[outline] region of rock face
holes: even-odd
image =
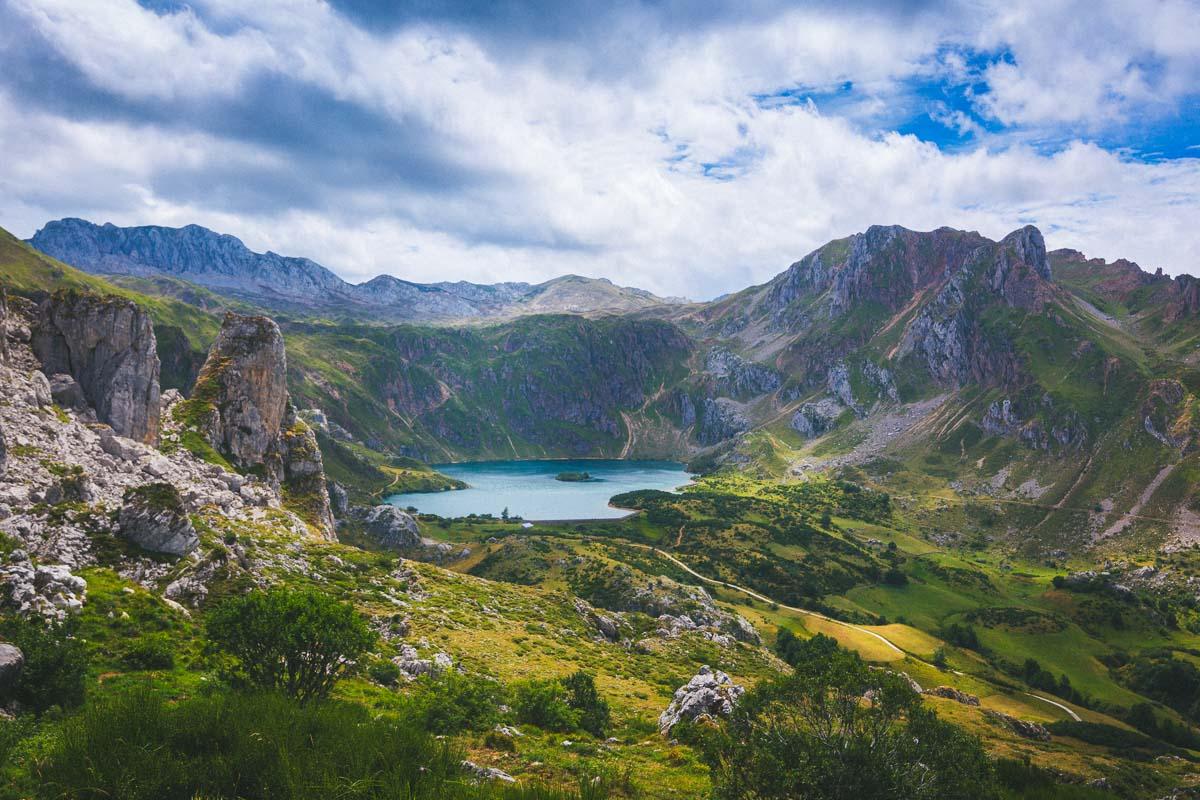
[[[676,690],[669,706],[660,716],[658,724],[661,734],[668,735],[673,727],[680,722],[710,719],[720,716],[729,716],[745,691],[744,687],[734,684],[726,673],[713,670],[706,664],[688,683]]]
[[[0,364],[7,364],[9,360],[8,331],[8,312],[7,291],[2,287],[0,287]]]
[[[286,382],[287,366],[283,337],[275,321],[263,316],[244,316],[228,313],[197,379],[191,398],[180,405],[182,416],[222,455],[240,470],[261,471],[272,486],[281,491],[285,500],[328,536],[333,536],[333,522],[321,455],[314,432],[297,415],[290,401]]]
[[[5,477],[7,470],[7,445],[5,432],[3,426],[0,424],[0,480]]]
[[[782,382],[780,374],[774,369],[749,361],[722,347],[715,347],[706,355],[705,372],[717,392],[741,399],[745,399],[763,395],[778,389]]]
[[[402,550],[419,547],[422,543],[419,528],[413,517],[395,506],[388,504],[383,504],[370,509],[365,518],[367,533],[387,549]]]
[[[286,354],[282,334],[273,320],[263,316],[244,316],[229,312],[202,368],[193,391],[193,401],[210,404],[201,423],[203,433],[211,445],[237,467],[247,469],[262,465],[278,482],[282,473],[277,450],[278,438],[288,407]]]
[[[151,483],[125,491],[124,504],[118,515],[118,530],[125,539],[148,551],[181,557],[192,551],[199,543],[199,538],[187,514],[182,497],[173,485],[168,483]]]
[[[697,437],[698,441],[705,445],[712,445],[734,437],[750,428],[751,424],[738,403],[730,399],[705,397],[698,422],[699,431]]]
[[[157,345],[149,316],[133,302],[120,298],[68,291],[55,293],[38,309],[30,343],[46,375],[65,374],[74,378],[87,402],[95,411],[99,421],[109,424],[119,435],[154,444],[158,439],[160,393],[159,378],[160,364],[156,351]]]
[[[833,398],[823,398],[815,402],[804,403],[795,413],[789,423],[792,428],[807,438],[815,438],[829,431],[845,408]]]

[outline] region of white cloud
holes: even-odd
[[[241,236],[250,247],[312,257],[355,281],[384,272],[415,280],[542,280],[568,271],[604,277],[664,293],[708,297],[766,279],[815,246],[877,223],[974,228],[995,237],[1029,221],[1042,225],[1052,246],[1073,246],[1095,255],[1127,257],[1174,272],[1194,270],[1200,259],[1200,159],[1144,165],[1082,143],[1045,156],[1011,139],[951,154],[911,137],[863,131],[862,121],[892,113],[914,77],[970,71],[958,48],[1009,46],[1016,61],[988,69],[987,110],[1001,120],[1034,124],[1095,119],[1153,101],[1147,78],[1129,64],[1153,62],[1155,92],[1186,92],[1196,54],[1183,41],[1192,22],[1185,5],[1161,3],[1123,35],[1114,14],[1064,30],[1070,8],[1052,16],[1034,6],[980,12],[981,22],[971,29],[959,16],[894,18],[795,11],[778,18],[671,35],[648,32],[639,71],[589,76],[587,69],[558,70],[541,58],[499,60],[464,33],[423,26],[380,35],[363,32],[318,2],[241,4],[217,0],[196,4],[202,13],[156,15],[127,0],[9,0],[96,84],[129,97],[228,97],[261,70],[272,70],[399,121],[418,119],[457,165],[492,177],[454,192],[423,192],[385,182],[346,186],[321,182],[267,142],[245,143],[213,133],[187,133],[137,121],[73,121],[47,111],[19,109],[0,92],[0,150],[13,157],[0,176],[0,223],[26,236],[47,219],[70,214],[123,224],[201,224]],[[219,170],[271,171],[313,181],[321,205],[236,213],[206,193],[167,193],[157,177],[183,168],[198,181]],[[848,80],[861,90],[854,107],[830,116],[809,105],[760,108],[750,96],[793,86],[836,87]],[[1053,47],[1088,37],[1106,45],[1055,59]],[[735,180],[706,178],[701,164],[731,160]],[[946,122],[980,135],[978,127],[961,112],[943,109]],[[205,25],[206,13],[221,20],[219,35]]]

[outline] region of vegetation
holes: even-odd
[[[229,599],[211,612],[207,624],[208,635],[215,645],[236,658],[247,681],[256,687],[279,690],[303,702],[327,696],[338,679],[374,641],[374,636],[352,607],[316,590],[276,588]]]
[[[36,618],[0,617],[0,638],[17,646],[24,654],[24,666],[2,700],[6,702],[15,701],[19,708],[39,715],[54,707],[68,709],[82,705],[85,695],[85,679],[88,668],[88,658],[84,643],[77,637],[77,625],[71,620],[59,623],[46,623]]]
[[[713,772],[715,798],[735,800],[802,797],[823,800],[858,800],[862,798],[937,798],[941,800],[984,800],[997,795],[991,768],[978,739],[939,719],[899,675],[869,668],[857,655],[837,649],[829,639],[815,638],[808,643],[796,643],[787,648],[795,673],[757,686],[746,695],[727,724],[707,739],[705,758]]]

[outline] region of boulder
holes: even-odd
[[[1022,720],[1001,712],[989,709],[985,709],[983,713],[986,719],[994,724],[1007,729],[1021,737],[1037,741],[1047,742],[1051,740],[1051,735],[1048,729],[1039,723]]]
[[[199,539],[189,518],[178,490],[170,483],[151,483],[126,490],[124,496],[124,504],[118,515],[118,532],[127,540],[148,551],[177,556],[186,555],[199,544]]]
[[[729,716],[745,691],[744,687],[734,684],[726,673],[713,670],[705,664],[689,682],[675,691],[672,701],[659,718],[659,730],[664,735],[669,734],[672,728],[681,721],[710,720],[720,716]]]
[[[49,381],[43,373],[36,371],[30,372],[30,395],[27,399],[27,404],[34,407],[43,408],[49,407],[53,402]]]
[[[369,511],[364,520],[368,534],[380,544],[388,549],[401,550],[422,546],[420,531],[416,521],[412,516],[395,506],[388,504],[376,506]]]
[[[962,691],[950,686],[943,685],[932,688],[926,691],[925,694],[951,700],[965,705],[978,707],[980,704],[980,699],[976,696]]]
[[[123,461],[135,462],[144,457],[155,453],[152,449],[141,443],[125,437],[116,435],[110,431],[106,430],[100,436],[100,448],[107,454]]]
[[[0,700],[9,696],[24,665],[24,655],[18,647],[9,643],[0,642]]]
[[[49,377],[50,392],[53,401],[61,407],[79,410],[87,409],[87,401],[82,388],[76,380],[70,375],[62,373],[57,373]]]
[[[108,424],[119,434],[142,442],[155,443],[158,437],[160,393],[157,343],[148,314],[129,299],[73,291],[59,291],[43,302],[36,313],[31,345],[46,375],[67,374],[77,381],[87,405],[94,409],[99,420]]]

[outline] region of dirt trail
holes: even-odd
[[[908,655],[905,651],[880,634],[855,625],[831,618],[820,613],[783,604],[750,589],[702,575],[672,555],[652,546],[627,541],[627,544],[649,550],[664,558],[694,577],[707,584],[721,586],[741,593],[760,601],[795,613],[820,619],[875,638],[901,656]]]
[[[1074,711],[1065,705],[1061,703],[1039,695],[1029,692],[1024,692],[1026,695],[1055,706],[1064,711],[1071,717],[1073,721],[1080,722],[1082,721],[1081,717]]]

